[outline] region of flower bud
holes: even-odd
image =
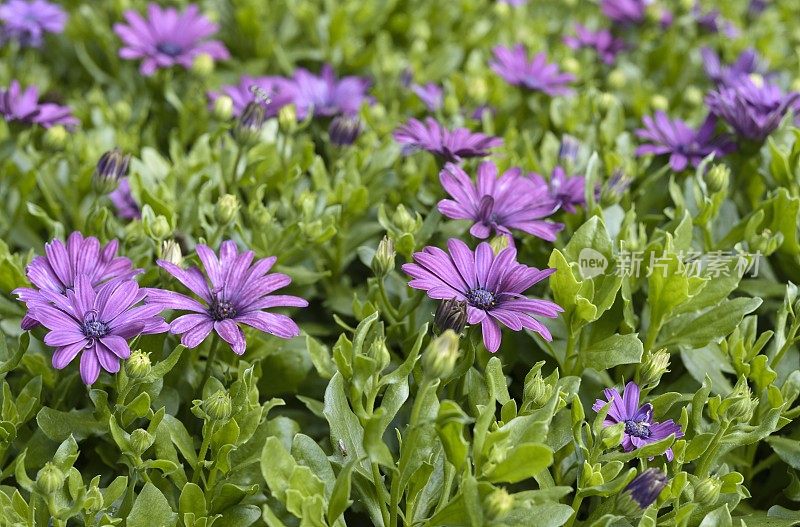
[[[139,428],[133,431],[130,436],[130,442],[131,448],[136,456],[141,456],[154,442],[154,436],[144,429]]]
[[[510,511],[513,507],[514,503],[514,497],[508,493],[505,489],[501,488],[495,490],[484,499],[484,508],[487,518],[491,521],[501,521]]]
[[[651,97],[650,102],[651,107],[655,110],[659,110],[664,111],[668,110],[669,106],[669,102],[667,98],[660,94],[656,94]]]
[[[233,116],[233,102],[230,96],[225,95],[221,95],[214,101],[213,110],[213,117],[220,121],[228,121]]]
[[[172,229],[166,217],[162,215],[158,215],[147,224],[151,235],[158,240],[162,240],[172,233]]]
[[[636,516],[641,515],[642,511],[656,501],[668,482],[666,474],[659,469],[655,468],[649,468],[640,474],[630,482],[622,493],[618,497],[616,501],[616,510],[628,516]]]
[[[196,56],[192,64],[191,71],[201,77],[206,77],[213,73],[215,66],[214,58],[209,53],[201,53]]]
[[[463,332],[467,321],[467,305],[465,301],[454,299],[445,299],[440,302],[434,316],[434,322],[436,330],[440,334],[450,330],[459,335]]]
[[[247,146],[256,142],[261,132],[265,119],[265,110],[263,106],[260,102],[249,102],[237,120],[232,131],[233,137],[240,145]]]
[[[395,211],[392,218],[393,223],[404,233],[415,233],[419,227],[419,223],[415,217],[400,203]]]
[[[117,121],[120,123],[127,123],[131,118],[132,114],[132,110],[131,105],[126,101],[122,100],[116,102],[113,106],[113,111]]]
[[[697,483],[694,489],[695,500],[706,506],[711,506],[715,504],[720,495],[722,483],[717,477],[708,477]]]
[[[92,485],[88,489],[84,498],[82,507],[84,511],[90,514],[95,514],[102,510],[104,501],[102,493],[97,486]]]
[[[423,353],[422,360],[423,370],[428,377],[433,378],[447,378],[452,372],[459,354],[459,339],[457,334],[451,330],[447,330],[441,335],[433,339]]]
[[[225,194],[219,198],[216,204],[214,212],[215,219],[219,225],[227,225],[232,222],[238,212],[239,206],[238,200],[236,196],[231,194]]]
[[[335,145],[340,146],[347,146],[352,145],[361,133],[361,127],[360,120],[355,116],[340,115],[334,118],[331,122],[328,130],[330,142]]]
[[[150,373],[152,368],[149,353],[146,353],[140,350],[132,351],[130,358],[125,363],[125,371],[128,376],[133,379],[140,379],[145,377]]]
[[[693,106],[699,106],[703,103],[704,99],[704,95],[702,91],[698,88],[694,86],[688,86],[684,91],[683,100],[689,104]]]
[[[104,153],[99,160],[96,166],[92,181],[94,191],[99,194],[106,194],[117,188],[118,180],[127,174],[130,160],[130,155],[125,155],[118,147]]]
[[[570,56],[563,60],[562,65],[564,71],[570,73],[578,75],[581,71],[581,63],[575,58]]]
[[[622,69],[616,68],[610,72],[607,79],[610,86],[615,89],[620,89],[624,88],[627,82],[627,76]]]
[[[169,262],[175,265],[181,265],[182,261],[182,252],[179,244],[174,239],[167,239],[162,242],[161,249],[161,260]]]
[[[284,106],[279,110],[278,117],[279,128],[285,135],[290,135],[296,131],[297,127],[297,114],[295,104],[289,104]]]
[[[524,402],[529,404],[534,409],[542,408],[549,400],[552,394],[552,388],[542,377],[541,372],[537,372],[535,376],[527,382],[524,387]]]
[[[730,422],[740,422],[745,423],[750,421],[758,401],[751,398],[751,391],[746,381],[740,380],[734,389],[725,399],[720,406],[720,412],[724,419]]]
[[[712,194],[728,188],[730,177],[730,171],[728,167],[724,165],[714,165],[705,175],[705,182],[708,189]]]
[[[51,462],[47,462],[37,475],[36,482],[37,487],[42,494],[47,495],[51,495],[61,489],[65,480],[65,476],[61,470],[56,465]]]
[[[565,133],[562,137],[558,155],[559,160],[574,162],[577,160],[581,145],[579,140],[575,137]]]
[[[224,421],[231,417],[232,409],[232,402],[228,393],[223,390],[219,390],[207,399],[203,401],[203,406],[206,413],[210,419],[217,421]]]
[[[663,375],[669,371],[670,355],[666,349],[661,349],[654,352],[648,353],[643,362],[640,371],[640,384],[648,387],[652,389],[658,385]]]
[[[375,275],[380,278],[385,276],[395,268],[395,257],[396,253],[393,241],[388,236],[384,236],[379,244],[372,261],[372,269]]]
[[[68,133],[65,127],[61,125],[57,125],[47,129],[43,137],[43,145],[47,148],[54,151],[61,150],[65,145]]]

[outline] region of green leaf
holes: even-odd
[[[72,435],[79,441],[93,435],[102,435],[106,433],[107,427],[96,419],[90,410],[75,410],[64,412],[47,407],[43,407],[38,413],[36,419],[38,426],[49,439],[60,442]]]
[[[350,498],[352,473],[355,465],[359,460],[353,459],[342,468],[336,479],[333,490],[328,503],[327,516],[329,525],[333,525],[336,521],[353,502]]]
[[[744,316],[756,310],[763,301],[759,298],[738,298],[725,301],[699,315],[692,313],[680,315],[670,320],[663,328],[659,336],[657,347],[665,347],[680,344],[698,348],[706,345],[710,342],[719,340],[728,335],[741,324]]]
[[[144,485],[142,490],[137,497],[128,516],[126,524],[127,527],[154,527],[156,524],[160,527],[172,527],[177,523],[178,515],[171,508],[167,500],[159,489],[149,482]]]
[[[551,465],[553,461],[553,451],[547,446],[540,443],[524,443],[511,448],[503,460],[497,463],[491,462],[484,467],[484,474],[489,481],[498,482],[516,483],[531,478]]]
[[[347,455],[357,459],[363,459],[356,468],[366,477],[371,477],[369,465],[366,460],[367,456],[363,443],[364,437],[364,431],[358,419],[351,409],[344,390],[344,380],[341,373],[337,372],[330,380],[324,396],[324,414],[329,424],[330,430],[331,443],[334,447],[334,458],[342,466],[350,459],[345,459],[342,448]]]
[[[633,334],[621,335],[617,334],[606,338],[604,340],[592,344],[587,348],[580,351],[580,356],[584,365],[599,371],[605,370],[621,364],[631,364],[640,362],[643,352],[643,345],[637,334]]]

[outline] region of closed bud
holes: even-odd
[[[608,207],[619,202],[630,185],[633,180],[618,169],[612,175],[603,187],[600,193],[600,202],[602,207]]]
[[[400,203],[395,211],[392,218],[394,224],[404,233],[415,233],[419,227],[419,223],[415,217]]]
[[[658,468],[649,468],[640,474],[630,482],[622,493],[618,495],[616,502],[616,510],[627,516],[640,516],[643,510],[655,502],[667,484],[668,480],[666,474]]]
[[[225,421],[230,418],[232,411],[232,402],[228,393],[223,390],[219,390],[207,399],[203,401],[203,408],[210,419],[217,421]]]
[[[127,173],[130,160],[130,155],[125,155],[118,147],[104,153],[101,157],[96,166],[92,181],[94,191],[99,194],[106,194],[116,189],[120,178],[124,177]]]
[[[347,146],[352,145],[361,133],[361,124],[359,118],[355,116],[340,115],[334,118],[331,122],[328,130],[330,142],[335,145],[340,146]]]
[[[237,197],[231,194],[225,194],[219,198],[216,204],[214,212],[215,219],[219,225],[227,225],[233,221],[239,209],[239,203]]]
[[[452,372],[459,354],[459,337],[453,330],[447,330],[441,335],[433,339],[423,353],[422,360],[423,370],[428,377],[441,379],[449,376]]]
[[[247,146],[256,142],[261,133],[265,119],[265,109],[260,102],[249,102],[237,120],[232,131],[233,137],[240,145]]]
[[[385,276],[395,268],[395,257],[396,253],[393,241],[388,236],[384,236],[379,244],[372,261],[372,269],[375,275],[380,278]]]
[[[43,137],[43,145],[48,149],[56,151],[63,149],[65,145],[68,133],[65,127],[61,125],[57,125],[47,129]]]
[[[702,91],[698,88],[694,86],[688,86],[684,91],[683,100],[693,106],[699,106],[703,103],[704,99],[704,95]]]
[[[214,101],[213,110],[213,117],[220,121],[228,121],[233,116],[233,102],[230,96],[225,95],[221,95]]]
[[[215,62],[212,56],[207,53],[201,53],[195,57],[194,62],[193,60],[191,71],[201,77],[206,77],[213,73],[215,66]]]
[[[279,128],[284,134],[289,135],[295,132],[297,128],[297,114],[295,104],[289,104],[284,106],[279,110],[278,117]]]
[[[152,368],[149,353],[146,353],[140,350],[136,350],[131,353],[131,355],[125,363],[125,371],[128,376],[133,379],[140,379],[145,377],[150,373]]]
[[[653,109],[656,110],[666,111],[669,107],[669,102],[667,98],[660,94],[656,94],[651,97],[650,104]]]
[[[136,456],[141,456],[154,442],[154,436],[144,429],[139,428],[133,431],[130,436],[130,442],[131,448]]]
[[[542,377],[541,372],[537,372],[537,374],[525,384],[524,391],[524,402],[530,405],[533,409],[537,409],[541,408],[549,401],[552,394],[552,388]]]
[[[501,521],[510,511],[514,505],[514,497],[504,489],[500,488],[495,490],[484,499],[484,508],[487,518],[492,521]]]
[[[102,510],[104,501],[102,493],[97,486],[91,485],[85,495],[82,507],[84,511],[91,514],[95,514]]]
[[[581,65],[579,61],[573,57],[568,57],[562,62],[563,70],[569,73],[578,74],[581,70]]]
[[[711,506],[716,503],[720,495],[722,484],[718,477],[708,477],[697,483],[694,489],[695,500],[706,506]]]
[[[746,381],[740,380],[734,389],[725,399],[720,406],[720,412],[725,420],[732,422],[738,422],[747,423],[751,419],[758,400],[751,397],[751,391]]]
[[[45,495],[51,495],[58,491],[62,488],[65,478],[65,476],[61,470],[54,464],[48,461],[44,466],[37,474],[36,485],[40,492]]]
[[[765,255],[769,255],[776,251],[783,241],[783,234],[780,232],[774,232],[770,229],[766,228],[761,233],[757,233],[751,236],[748,242],[751,251],[757,252]]]
[[[434,316],[434,322],[436,330],[440,334],[450,330],[459,335],[463,332],[467,321],[467,305],[465,301],[454,299],[445,299],[440,302]]]
[[[161,260],[169,262],[175,265],[181,265],[182,261],[182,252],[179,244],[174,239],[167,239],[162,242],[161,249]]]
[[[125,100],[116,102],[113,106],[113,111],[116,118],[118,122],[123,123],[127,123],[131,119],[132,115],[132,110],[131,105]]]
[[[461,103],[457,97],[453,94],[449,94],[444,97],[443,106],[444,109],[447,114],[457,114],[461,108]]]
[[[475,77],[467,86],[467,91],[471,98],[477,101],[485,101],[488,95],[489,91],[488,85],[483,77]]]
[[[152,221],[148,222],[148,225],[150,233],[155,239],[162,240],[172,233],[172,229],[166,217],[162,215],[157,215]]]
[[[611,93],[605,92],[599,96],[598,101],[598,105],[601,111],[606,112],[613,108],[618,102],[618,98]]]
[[[616,68],[609,73],[608,78],[608,82],[611,87],[615,89],[620,89],[624,88],[627,82],[627,76],[623,70]]]
[[[577,160],[581,144],[577,138],[568,134],[564,134],[562,137],[558,155],[560,161],[574,162]]]
[[[658,385],[663,375],[669,371],[670,355],[666,349],[661,349],[654,352],[648,353],[642,364],[640,372],[640,385],[646,386],[652,389]]]
[[[705,182],[708,189],[712,194],[728,188],[730,177],[730,169],[724,165],[715,165],[705,174]]]

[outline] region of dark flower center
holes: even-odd
[[[475,288],[466,293],[466,297],[469,303],[475,307],[485,310],[488,310],[492,308],[496,305],[496,295],[484,288]]]
[[[173,57],[180,55],[184,48],[180,45],[172,42],[164,42],[157,44],[156,49],[161,53]]]
[[[92,317],[92,318],[85,320],[82,327],[83,334],[88,338],[99,338],[108,334],[109,330],[108,324]]]
[[[652,433],[650,429],[650,424],[643,421],[625,420],[625,433],[632,436],[645,439],[650,437]]]
[[[208,311],[213,320],[218,321],[234,318],[237,314],[234,306],[230,301],[214,299],[210,303]]]

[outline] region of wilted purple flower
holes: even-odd
[[[703,60],[704,68],[710,79],[716,84],[732,85],[740,78],[755,73],[765,73],[764,68],[760,64],[760,60],[756,51],[751,48],[743,51],[732,65],[728,66],[722,64],[719,56],[710,48],[705,47],[701,49],[701,56]]]
[[[8,89],[0,89],[0,113],[6,122],[17,122],[30,125],[37,124],[45,128],[49,128],[56,125],[62,125],[68,128],[73,128],[79,124],[78,119],[74,117],[68,107],[50,103],[39,103],[38,89],[34,86],[29,86],[23,92],[18,81],[12,80]]]
[[[250,251],[239,253],[235,242],[229,240],[222,243],[220,250],[220,259],[207,245],[197,244],[196,250],[205,270],[205,274],[195,267],[185,270],[169,262],[160,260],[156,262],[201,299],[203,303],[177,292],[151,288],[148,292],[148,302],[159,305],[166,309],[186,310],[192,312],[172,320],[169,331],[174,334],[181,334],[181,343],[188,348],[196,347],[214,330],[239,356],[245,352],[246,344],[244,333],[238,324],[244,324],[285,339],[300,335],[298,325],[287,316],[268,312],[263,309],[278,307],[304,307],[308,305],[307,301],[299,297],[286,295],[271,295],[276,290],[286,286],[292,281],[287,275],[268,272],[275,262],[277,257],[260,259],[253,263],[254,253]]]
[[[484,104],[477,107],[469,114],[470,118],[478,121],[482,121],[484,114],[495,115],[496,111],[493,107],[489,105]]]
[[[547,62],[547,55],[543,52],[538,53],[529,61],[523,44],[518,44],[512,48],[497,45],[493,50],[494,60],[490,61],[490,67],[499,75],[511,85],[520,86],[530,90],[540,91],[551,96],[568,94],[572,92],[566,85],[575,80],[572,74],[560,72],[556,64]]]
[[[623,492],[631,498],[641,509],[645,509],[654,503],[665,487],[668,481],[666,474],[658,468],[648,468],[640,474],[635,477],[626,487]]]
[[[554,241],[558,232],[562,229],[563,225],[542,219],[549,216],[557,209],[557,205],[551,200],[546,187],[537,186],[529,179],[524,176],[519,168],[511,168],[498,177],[498,170],[494,163],[487,161],[479,165],[477,171],[477,181],[473,182],[463,169],[452,163],[447,163],[440,173],[441,184],[453,199],[444,199],[439,202],[438,209],[444,215],[453,219],[467,219],[474,222],[469,231],[474,237],[485,239],[493,232],[511,237],[511,229],[516,229],[549,241]]]
[[[727,38],[735,38],[739,36],[739,31],[730,21],[722,17],[718,9],[712,9],[704,14],[699,3],[695,3],[692,12],[699,27],[711,33],[718,33],[721,31]]]
[[[604,15],[613,22],[621,24],[637,24],[644,21],[647,7],[650,2],[649,0],[601,0],[601,9]]]
[[[324,64],[319,76],[301,68],[297,69],[293,76],[294,103],[297,110],[297,117],[302,120],[311,113],[316,116],[331,116],[341,113],[351,115],[358,113],[361,106],[365,101],[371,103],[372,99],[366,93],[371,84],[368,78],[353,76],[347,76],[337,80],[331,64]]]
[[[797,92],[786,94],[776,85],[760,77],[743,76],[730,85],[722,85],[708,94],[707,103],[711,112],[725,120],[736,132],[741,137],[756,142],[763,142],[779,125],[781,120],[785,114],[797,101],[800,96]]]
[[[66,295],[45,291],[41,293],[50,303],[37,303],[31,308],[35,317],[50,331],[44,337],[45,344],[56,348],[51,361],[55,369],[63,369],[81,352],[80,371],[83,382],[88,385],[93,384],[99,376],[101,367],[110,373],[117,373],[120,368],[120,359],[127,359],[131,352],[127,340],[139,335],[165,332],[169,327],[159,315],[161,308],[156,305],[138,305],[145,297],[145,293],[134,280],[116,280],[105,283],[95,291],[90,277],[82,274],[76,277],[74,289],[67,291]]]
[[[138,205],[134,199],[130,189],[129,179],[127,177],[119,180],[117,188],[107,195],[117,211],[117,216],[123,219],[137,219],[141,217],[141,212]]]
[[[23,46],[40,47],[43,42],[44,33],[59,33],[63,32],[68,17],[66,13],[59,5],[51,3],[45,0],[9,0],[0,6],[0,40],[15,40]]]
[[[361,124],[358,116],[340,115],[331,120],[328,131],[331,143],[340,146],[347,146],[352,145],[361,133]]]
[[[277,115],[281,108],[293,102],[295,95],[294,84],[291,80],[278,76],[266,76],[258,77],[242,76],[238,84],[222,86],[219,91],[208,92],[212,108],[215,101],[222,95],[226,95],[231,98],[233,105],[233,115],[237,117],[241,115],[248,104],[255,101],[260,102],[265,109],[265,116],[269,118]],[[260,90],[268,96],[268,101],[261,100],[254,92]]]
[[[441,249],[430,246],[412,256],[415,262],[403,265],[402,269],[413,278],[409,283],[411,288],[426,290],[429,297],[436,299],[455,299],[467,302],[467,318],[470,325],[481,323],[484,345],[491,354],[498,350],[501,342],[500,323],[515,331],[530,329],[549,341],[552,339],[550,331],[533,316],[556,318],[563,308],[550,301],[525,297],[523,292],[553,273],[554,269],[541,270],[520,264],[516,260],[517,251],[512,247],[507,247],[495,255],[490,245],[485,242],[480,243],[474,253],[464,242],[450,238],[448,245],[449,254]]]
[[[45,245],[45,255],[35,257],[26,268],[26,275],[35,288],[19,288],[13,291],[21,301],[25,302],[30,310],[35,303],[50,303],[42,294],[46,292],[63,295],[74,288],[78,276],[86,276],[92,286],[96,287],[107,281],[131,278],[142,271],[132,268],[129,258],[116,256],[119,241],[113,240],[103,247],[96,237],[85,237],[79,232],[75,231],[69,237],[66,244],[59,240],[53,240]],[[33,313],[29,311],[22,322],[22,328],[27,330],[36,326],[39,321]]]
[[[157,69],[168,68],[178,64],[189,69],[198,55],[206,54],[217,60],[229,59],[229,52],[222,42],[217,40],[208,40],[218,29],[217,25],[201,14],[196,4],[190,4],[180,13],[172,7],[162,8],[157,4],[151,2],[148,6],[148,18],[144,19],[139,13],[130,9],[123,14],[128,24],[116,23],[113,30],[121,39],[124,45],[118,53],[121,58],[131,60],[141,59],[140,72],[147,77],[153,75]]]
[[[429,117],[425,119],[425,123],[413,118],[394,132],[394,137],[400,144],[406,145],[405,152],[419,149],[428,151],[439,156],[448,162],[457,162],[465,158],[484,157],[489,154],[488,149],[502,145],[502,139],[479,133],[474,133],[465,128],[457,128],[451,131],[440,124],[434,119]]]
[[[537,188],[544,189],[548,194],[550,200],[554,203],[556,208],[560,208],[570,213],[576,213],[576,206],[581,206],[585,204],[585,178],[582,176],[568,176],[565,170],[560,166],[556,166],[552,172],[549,181],[545,181],[541,175],[534,173],[529,174],[530,179]]]
[[[606,30],[593,31],[580,24],[576,24],[575,29],[576,35],[563,37],[566,45],[573,49],[588,48],[595,50],[600,58],[607,64],[611,64],[615,61],[617,54],[625,48],[625,44],[623,40],[614,37],[610,31]]]
[[[443,106],[443,91],[441,87],[434,83],[428,83],[424,85],[414,84],[411,85],[411,89],[420,99],[425,105],[429,111],[434,112],[438,111]]]
[[[679,119],[669,119],[664,112],[656,111],[654,118],[647,116],[643,117],[644,128],[636,131],[638,137],[651,142],[640,146],[636,149],[636,155],[640,156],[650,154],[659,155],[670,154],[670,167],[677,172],[682,171],[690,164],[694,167],[698,166],[705,157],[712,153],[718,156],[723,156],[735,150],[735,145],[729,136],[715,136],[715,131],[717,120],[714,115],[709,114],[699,129],[695,130],[691,128],[683,121]]]
[[[560,160],[571,162],[575,162],[577,160],[581,145],[580,141],[575,137],[565,133],[562,137],[558,155]]]
[[[653,407],[649,402],[639,407],[640,393],[639,385],[631,381],[624,387],[622,395],[614,388],[607,388],[603,391],[607,400],[597,399],[592,407],[595,412],[599,412],[606,404],[611,403],[608,413],[603,423],[606,427],[620,423],[624,423],[624,434],[621,444],[625,451],[629,452],[641,447],[661,440],[673,434],[677,439],[684,435],[680,426],[671,419],[660,423],[653,421],[652,416]],[[671,447],[664,453],[670,462],[673,458],[673,453]]]

